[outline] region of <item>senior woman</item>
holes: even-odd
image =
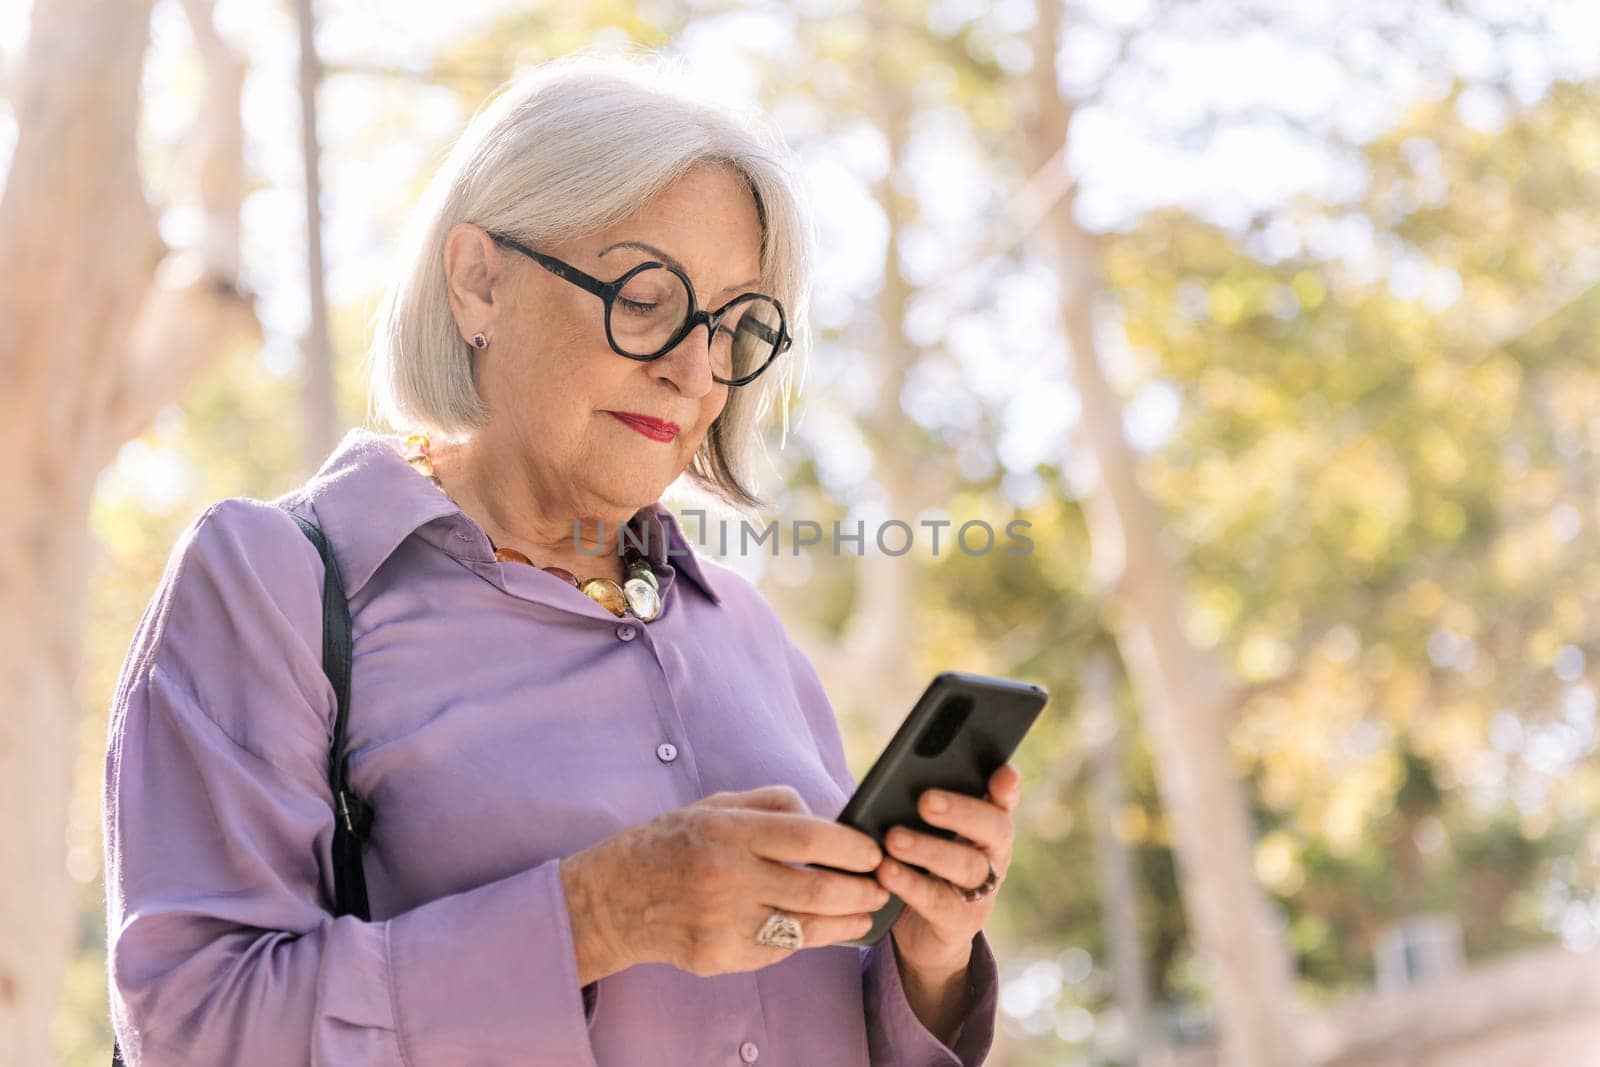
[[[106,802],[108,943],[112,1018],[130,1064],[767,1064],[788,1066],[979,1064],[991,1048],[997,968],[982,928],[1008,863],[1021,777],[1007,764],[982,798],[926,792],[924,818],[958,837],[890,833],[886,846],[833,820],[855,786],[819,677],[750,582],[695,553],[660,495],[682,473],[739,506],[757,501],[744,482],[750,441],[804,312],[809,242],[779,141],[760,126],[674,89],[646,64],[585,58],[553,62],[511,83],[465,130],[432,185],[404,274],[385,302],[373,351],[372,399],[395,434],[354,428],[307,483],[273,502],[234,497],[212,504],[184,532],[128,652],[112,711]],[[323,529],[348,598],[354,644],[348,744],[350,784],[377,812],[363,854],[372,918],[332,914],[330,752],[336,696],[321,667],[323,561],[289,511]],[[891,890],[909,905],[888,935],[869,947],[851,946]]]

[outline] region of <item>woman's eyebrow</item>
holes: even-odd
[[[626,247],[645,251],[665,263],[676,268],[687,275],[687,271],[677,259],[665,251],[643,242],[628,240],[623,240],[609,245],[597,254],[597,258],[602,258],[609,252],[617,248]],[[712,295],[719,296],[737,289],[742,290],[758,284],[759,278],[754,278],[728,286]]]

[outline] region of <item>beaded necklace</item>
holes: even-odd
[[[545,566],[540,569],[565,581],[619,617],[630,615],[647,624],[660,616],[662,607],[657,578],[645,554],[638,545],[624,539],[623,560],[627,577],[621,586],[610,578],[598,577],[581,580],[569,571],[557,566]],[[434,471],[427,433],[416,433],[407,436],[405,458],[410,465],[448,496],[443,484]],[[490,538],[495,557],[500,563],[512,562],[536,566],[524,553],[509,547],[497,547]]]

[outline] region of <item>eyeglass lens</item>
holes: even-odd
[[[691,310],[690,295],[681,278],[669,269],[652,267],[631,276],[613,301],[610,320],[611,335],[618,346],[632,355],[643,357],[658,354],[681,329]],[[761,368],[771,357],[780,335],[781,317],[777,305],[768,297],[754,296],[728,308],[717,327],[710,346],[712,371],[717,378],[735,381]]]

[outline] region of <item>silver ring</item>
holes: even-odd
[[[998,876],[991,864],[987,863],[988,873],[984,880],[979,886],[972,888],[960,887],[964,901],[971,903],[979,900],[993,892],[998,884]]]
[[[803,938],[800,924],[795,918],[781,911],[774,911],[767,919],[756,935],[755,940],[760,945],[785,949],[797,949],[802,946]]]

